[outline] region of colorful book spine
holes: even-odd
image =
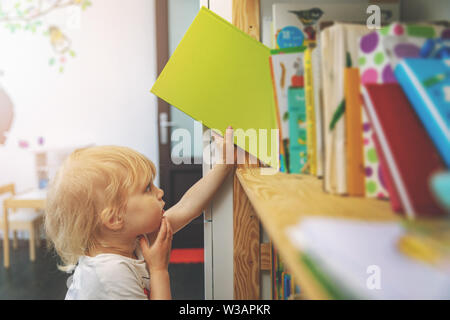
[[[277,251],[278,250],[273,250],[273,255],[275,263],[274,262],[273,268],[274,272],[272,276],[273,276],[274,284],[273,291],[272,291],[274,296],[272,297],[276,300],[283,300],[284,292],[284,280],[285,266],[280,257]]]
[[[281,116],[279,104],[277,96],[277,90],[275,82],[275,77],[273,64],[272,59],[272,57],[269,58],[269,62],[271,73],[272,83],[275,103],[277,124],[279,131],[279,162],[280,172],[288,172],[287,162],[286,158],[287,156],[287,152],[284,146],[283,140],[282,129],[282,124],[280,116]]]
[[[277,284],[278,286],[277,279],[277,252],[276,248],[272,245],[271,246],[271,250],[272,254],[271,258],[272,258],[271,272],[272,290],[272,300],[277,300]]]
[[[294,86],[304,86],[304,79],[303,52],[306,47],[296,47],[277,50],[271,50],[271,54],[269,61],[274,99],[278,126],[280,134],[279,147],[280,145],[280,170],[283,172],[289,172],[290,167],[289,162],[290,157],[289,153],[290,147],[289,117],[288,104],[288,88]]]
[[[307,155],[309,167],[309,172],[313,175],[317,175],[316,143],[316,122],[314,100],[313,74],[312,67],[312,59],[311,48],[306,48],[304,55],[305,91],[306,118],[307,128]]]
[[[360,97],[360,93],[359,68],[346,68],[344,71],[344,80],[345,102],[346,137],[347,145],[346,149],[347,153],[347,191],[350,196],[364,196],[365,192],[364,177],[363,140],[363,132],[361,124],[362,118],[362,105]]]
[[[347,194],[347,176],[346,172],[347,164],[345,118],[344,75],[344,71],[346,67],[350,66],[357,61],[357,39],[364,35],[369,31],[365,25],[349,24],[336,23],[332,26],[323,29],[320,35],[322,62],[323,102],[325,154],[325,163],[324,186],[325,191],[334,194]]]
[[[320,42],[318,45],[312,52],[312,62],[314,98],[316,135],[316,166],[317,176],[321,178],[324,174],[324,130],[323,107],[322,90],[321,71]]]
[[[450,167],[450,59],[445,60],[441,59],[405,59],[396,66],[395,74],[399,82],[409,99],[416,112],[448,167]]]
[[[295,284],[294,278],[280,258],[276,248],[272,244],[272,267],[271,271],[272,283],[272,300],[285,300],[290,298],[294,295],[299,295],[301,291],[299,286]]]
[[[307,163],[307,131],[305,97],[305,90],[301,87],[290,87],[288,90],[288,99],[289,121],[289,131],[290,135],[289,144],[289,172],[294,173],[300,173],[304,171]]]

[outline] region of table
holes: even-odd
[[[46,189],[33,189],[22,193],[14,195],[14,196],[3,201],[3,235],[4,233],[3,241],[4,261],[4,265],[6,269],[10,266],[9,245],[9,226],[8,211],[9,209],[30,208],[38,210],[42,210],[45,209],[45,203],[47,191]],[[33,261],[35,260],[35,237],[34,232],[30,231],[30,260]]]

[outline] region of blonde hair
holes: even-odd
[[[54,248],[63,262],[63,266],[59,266],[60,270],[69,271],[74,268],[80,256],[88,254],[95,246],[98,240],[96,236],[102,221],[111,217],[122,215],[126,207],[128,196],[139,187],[143,188],[154,179],[156,172],[154,164],[143,155],[129,148],[114,146],[98,146],[76,150],[67,158],[50,184],[46,202],[45,219],[45,228],[49,246]]]

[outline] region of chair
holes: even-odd
[[[17,231],[23,230],[28,231],[29,237],[29,244],[30,260],[35,261],[36,254],[35,251],[35,246],[40,246],[39,227],[43,221],[44,214],[43,210],[28,208],[15,208],[13,209],[8,209],[8,222],[9,230],[13,231],[13,248],[17,249],[18,244],[17,237]],[[0,200],[4,201],[16,195],[14,184],[7,184],[9,185],[0,186]],[[4,249],[5,255],[5,259],[4,263],[5,267],[9,267],[9,248]],[[3,210],[3,215],[0,220],[0,225],[2,231],[4,227],[4,216],[6,209]],[[3,235],[3,244],[5,247],[5,237],[10,235]],[[10,194],[10,197],[1,197],[2,194]]]

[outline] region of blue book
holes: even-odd
[[[290,290],[291,288],[291,276],[289,274],[285,273],[284,276],[284,295],[283,299],[286,300],[288,299],[291,294]]]
[[[447,167],[450,167],[450,59],[430,59],[408,58],[400,62],[395,69],[395,75],[424,126],[430,136]]]

